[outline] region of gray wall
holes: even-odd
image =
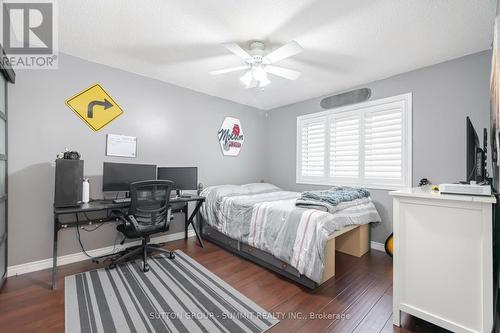
[[[85,175],[91,176],[91,198],[101,198],[102,161],[136,162],[153,163],[162,166],[199,166],[199,180],[204,184],[259,182],[263,173],[262,157],[263,137],[262,126],[264,119],[263,112],[252,108],[126,72],[61,54],[58,70],[19,71],[15,85],[11,87],[9,94],[9,242],[9,266],[52,257],[52,238],[53,229],[52,208],[54,192],[54,161],[56,154],[66,147],[79,151],[85,163]],[[66,99],[95,83],[100,83],[124,110],[124,114],[98,132],[94,132],[64,104]],[[217,132],[225,116],[240,117],[246,138],[239,157],[223,157],[217,138]],[[138,138],[138,159],[105,157],[105,133],[130,135]],[[82,240],[88,250],[112,245],[116,234],[113,224],[109,224],[92,233],[82,232]],[[60,245],[59,256],[80,251],[75,238],[75,229],[60,231]],[[174,223],[174,231],[183,230],[179,218]]]
[[[85,162],[85,174],[91,178],[91,198],[101,198],[102,162],[109,161],[154,163],[166,166],[198,165],[200,181],[205,184],[256,182],[263,179],[289,190],[302,190],[320,187],[295,184],[296,116],[320,111],[318,98],[275,109],[265,113],[255,109],[154,80],[61,54],[59,71],[19,71],[16,84],[10,87],[9,97],[9,266],[52,257],[52,209],[54,185],[54,160],[57,153],[66,147],[80,151]],[[422,177],[427,177],[435,183],[464,179],[464,121],[466,114],[471,116],[477,130],[487,127],[489,120],[489,85],[491,52],[487,51],[364,85],[372,89],[373,99],[409,92],[413,92],[413,185]],[[126,112],[96,134],[63,104],[66,99],[94,83],[100,83]],[[216,138],[216,132],[225,116],[235,116],[241,119],[246,138],[239,158],[223,157]],[[130,135],[138,137],[138,159],[110,158],[105,156],[105,133]],[[392,229],[392,203],[386,191],[373,190],[372,195],[384,222],[372,228],[372,240],[383,242]],[[112,223],[92,233],[82,232],[82,239],[87,250],[112,245],[116,234]],[[75,229],[61,231],[59,255],[80,252],[75,237]],[[173,232],[181,230],[181,221],[178,217],[173,225]]]
[[[364,85],[372,89],[372,100],[409,92],[413,92],[413,185],[416,186],[421,178],[426,177],[436,184],[461,180],[465,179],[465,117],[470,116],[482,139],[482,128],[489,127],[489,88],[491,52],[486,51]],[[296,155],[296,116],[320,111],[319,103],[321,97],[309,100],[268,111],[266,125],[265,168],[264,179],[286,189],[299,191],[320,187],[295,184]],[[383,243],[392,229],[392,202],[386,190],[371,190],[372,196],[384,222],[372,227],[372,240]]]

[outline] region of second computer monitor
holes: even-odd
[[[174,184],[173,189],[178,190],[197,190],[197,167],[158,167],[158,173],[157,178],[160,180],[171,180]]]
[[[146,180],[152,180],[156,179],[156,165],[123,163],[117,163],[103,162],[103,191],[128,191],[130,183]]]

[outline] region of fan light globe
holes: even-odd
[[[261,88],[269,85],[271,81],[267,78],[267,72],[260,66],[254,66],[246,72],[240,79],[240,80],[246,88],[253,88],[257,86]]]
[[[251,84],[251,82],[253,78],[251,71],[252,70],[248,70],[240,79],[240,80],[244,85],[247,88],[249,88]]]
[[[252,68],[252,72],[253,76],[256,80],[260,82],[260,81],[267,80],[267,74],[262,67],[262,66],[258,65],[260,66],[253,66]]]

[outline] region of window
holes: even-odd
[[[411,186],[411,128],[412,110],[411,93],[367,102],[307,115],[297,117],[297,183],[325,185],[356,185],[374,188],[392,189]]]

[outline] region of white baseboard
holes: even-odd
[[[7,277],[10,277],[32,272],[50,268],[52,267],[52,258],[49,258],[41,260],[22,264],[7,267]],[[79,252],[58,257],[58,266],[61,266],[90,259],[82,252]],[[184,232],[177,232],[179,233],[168,234],[151,239],[151,243],[161,243],[184,239]],[[113,251],[113,246],[106,247],[87,251],[89,255],[97,257],[109,254]],[[371,249],[379,251],[385,252],[385,247],[383,243],[371,241]],[[140,244],[140,240],[122,245],[117,245],[114,252],[118,252],[126,247]],[[194,230],[190,229],[188,232],[188,237],[194,237],[195,235]]]
[[[41,260],[17,265],[9,266],[7,269],[7,277],[15,276],[27,273],[41,270],[49,268],[52,268],[53,258],[48,258]],[[58,266],[65,265],[90,259],[82,252],[74,253],[57,257]],[[168,234],[153,238],[151,238],[151,243],[164,243],[185,238],[184,237],[184,232],[177,232],[179,233]],[[113,250],[113,246],[110,246],[86,251],[90,256],[96,257],[111,254]],[[121,251],[123,248],[141,244],[139,240],[138,241],[130,242],[123,245],[116,245],[115,252]],[[190,229],[188,232],[188,237],[196,236],[194,230]]]
[[[382,243],[371,241],[371,249],[379,251],[385,252],[385,245]]]

